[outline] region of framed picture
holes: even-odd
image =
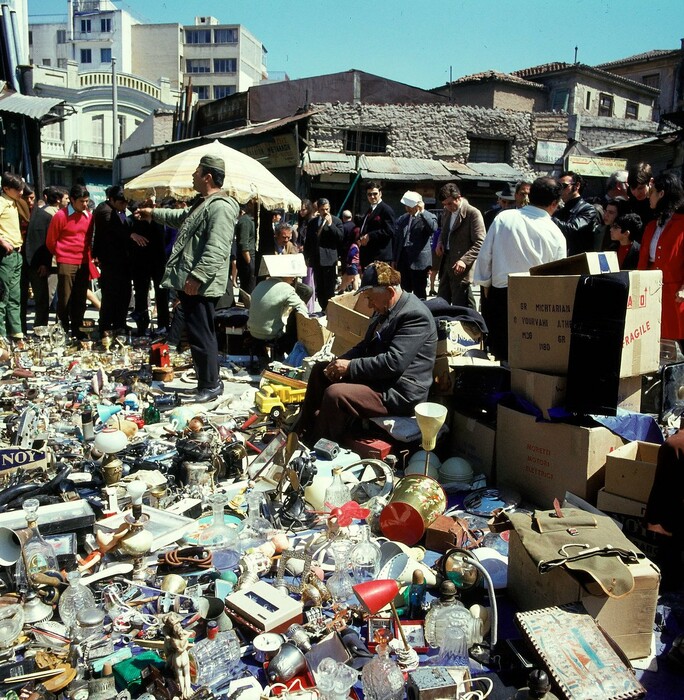
[[[401,626],[408,644],[419,653],[425,653],[429,648],[424,636],[424,622],[420,620],[405,621],[401,620]],[[385,617],[371,617],[368,621],[367,646],[372,652],[376,645],[374,640],[375,634],[380,628],[389,629],[392,638],[401,639],[401,634],[397,629],[393,618]]]

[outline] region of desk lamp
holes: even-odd
[[[415,408],[415,415],[422,438],[422,447],[426,454],[424,471],[424,475],[427,476],[429,467],[430,453],[434,450],[438,433],[445,421],[447,413],[447,408],[437,403],[427,402],[419,403]]]

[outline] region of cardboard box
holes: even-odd
[[[630,499],[643,502],[647,501],[653,484],[660,445],[641,441],[633,441],[616,450],[607,457],[606,468],[605,488],[610,493]]]
[[[297,338],[304,345],[309,355],[313,355],[322,348],[332,335],[332,334],[322,322],[322,319],[317,317],[310,318],[298,312],[297,311],[296,316]]]
[[[629,567],[634,577],[635,585],[633,592],[620,599],[591,595],[565,570],[559,567],[541,575],[515,531],[511,531],[509,540],[508,583],[509,594],[520,610],[530,610],[580,601],[587,610],[609,636],[617,643],[628,658],[632,659],[646,657],[651,653],[651,641],[658,596],[660,578],[658,570],[647,559]]]
[[[509,344],[509,362],[511,367],[558,375],[566,375],[568,365],[574,300],[579,275],[533,276],[526,274],[509,275],[508,320]],[[659,271],[630,271],[630,287],[619,376],[631,377],[658,370],[660,362],[661,291],[663,273]]]
[[[434,382],[431,390],[431,394],[436,395],[452,395],[456,381],[456,374],[466,368],[481,367],[487,369],[499,370],[501,366],[499,361],[490,360],[485,352],[481,350],[474,349],[468,350],[465,354],[456,356],[441,356],[436,358],[434,369]]]
[[[500,405],[498,411],[496,438],[496,470],[498,486],[511,486],[520,492],[523,498],[544,508],[550,508],[554,498],[563,499],[565,492],[569,491],[594,504],[599,489],[604,485],[606,455],[624,444],[624,440],[602,426],[590,428],[558,423],[537,422],[534,416],[528,415]]]
[[[654,560],[658,555],[658,548],[652,533],[645,528],[643,519],[646,511],[646,502],[637,501],[613,494],[602,488],[599,492],[597,498],[597,507],[606,514],[619,522],[626,537],[648,556]]]
[[[482,349],[482,333],[477,324],[465,322],[440,320],[438,324],[438,333],[437,356],[452,355],[461,355],[473,349]]]
[[[451,441],[450,446],[452,454],[465,458],[471,465],[475,474],[484,474],[488,483],[492,483],[493,478],[496,432],[495,428],[476,419],[466,416],[461,413],[453,411],[451,421]]]
[[[532,267],[529,271],[531,275],[539,276],[544,275],[576,275],[599,274],[620,271],[619,262],[615,251],[604,251],[579,254],[559,260]]]
[[[511,390],[540,409],[544,418],[549,419],[548,409],[565,406],[567,380],[565,376],[547,374],[516,368],[511,370]],[[616,406],[630,411],[639,412],[641,403],[641,376],[621,379],[617,395],[615,399]]]
[[[339,355],[355,346],[364,338],[369,322],[371,312],[362,295],[356,295],[350,292],[331,298],[326,309],[328,330],[336,336],[332,346],[332,354]]]

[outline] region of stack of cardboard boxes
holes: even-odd
[[[580,275],[617,271],[617,262],[612,253],[577,256],[531,270],[529,274],[510,275],[509,280],[509,357],[512,391],[532,403],[546,418],[550,409],[564,406],[573,323],[577,324],[573,309]],[[604,484],[606,456],[624,444],[623,440],[604,427],[588,427],[566,423],[538,422],[536,417],[499,405],[497,424],[496,452],[497,484],[515,487],[525,499],[544,508],[550,508],[554,498],[563,499],[565,492],[570,491],[593,503]],[[629,290],[626,309],[621,310],[624,317],[622,351],[618,359],[619,385],[612,400],[616,406],[639,411],[641,374],[657,370],[659,363],[661,300],[661,273],[657,271],[629,271]]]

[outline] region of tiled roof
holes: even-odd
[[[624,58],[596,65],[597,68],[604,69],[611,67],[618,66],[630,63],[637,63],[639,62],[653,60],[667,56],[679,54],[681,53],[681,49],[671,50],[662,49],[664,50],[652,50]]]
[[[539,89],[540,85],[537,83],[525,80],[517,75],[490,70],[461,77],[454,82],[455,85],[482,82],[488,82],[493,81],[510,83]]]
[[[542,75],[547,73],[554,72],[568,68],[573,65],[566,62],[553,62],[544,64],[514,71],[510,74],[523,78]]]

